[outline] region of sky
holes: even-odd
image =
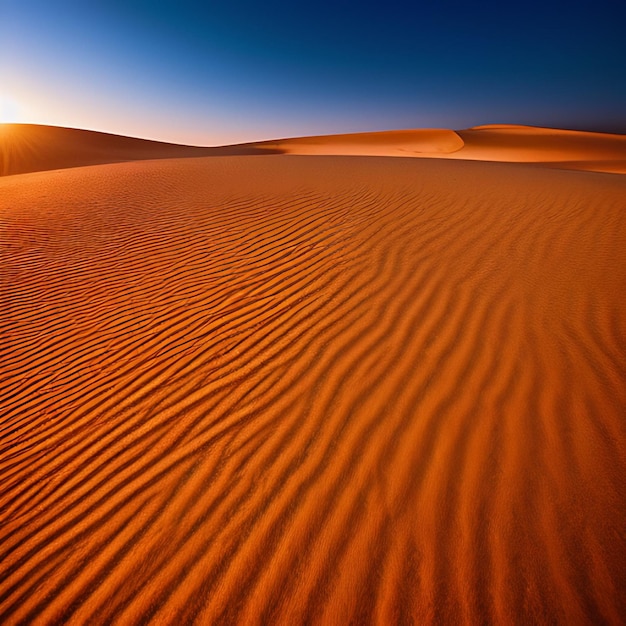
[[[38,123],[74,127],[197,145],[214,145],[295,136],[410,128],[462,128],[491,123],[509,123],[626,133],[626,4],[623,0],[478,2],[378,0],[348,1],[206,0],[0,0],[0,122]]]

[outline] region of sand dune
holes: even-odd
[[[462,131],[440,130],[415,130],[299,138],[249,144],[262,148],[271,148],[287,154],[312,155],[347,155],[394,156],[472,160],[500,162],[523,162],[560,169],[569,169],[618,173],[626,173],[626,136],[507,125],[477,127]]]
[[[146,161],[6,177],[0,180],[3,312],[0,426],[0,619],[2,623],[398,624],[457,623],[540,624],[622,623],[626,613],[624,579],[626,326],[622,299],[626,282],[626,179],[621,176],[542,169],[528,165],[385,158],[264,156]]]
[[[6,175],[90,165],[138,160],[184,157],[286,154],[327,156],[333,155],[384,156],[424,158],[438,158],[503,162],[524,162],[559,169],[568,169],[616,173],[626,173],[626,136],[506,125],[483,126],[461,131],[441,129],[424,129],[293,138],[208,148],[183,146],[81,130],[34,125],[0,124],[0,175]]]
[[[9,175],[82,166],[139,160],[205,156],[212,155],[272,153],[269,149],[258,150],[252,146],[240,147],[207,148],[179,145],[84,130],[41,125],[19,124],[0,124],[0,175]]]
[[[460,150],[464,144],[462,139],[455,131],[444,129],[419,129],[415,130],[375,132],[307,137],[261,142],[248,145],[264,148],[270,148],[285,154],[314,155],[356,155],[379,156],[405,156],[449,154]]]
[[[516,162],[534,162],[564,169],[586,169],[592,171],[605,171],[619,173],[626,173],[626,136],[620,135],[516,126],[482,126],[458,132],[464,142],[464,147],[458,157],[463,159]]]

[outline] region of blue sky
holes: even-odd
[[[436,127],[461,128],[484,123],[515,123],[626,132],[626,3],[609,0],[593,2],[398,2],[308,2],[246,1],[217,2],[113,0],[0,0],[0,120],[55,124],[204,145],[300,135],[405,128]]]

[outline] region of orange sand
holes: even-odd
[[[626,396],[624,288],[626,284],[626,177],[607,174],[546,169],[530,165],[369,157],[234,156],[135,162],[9,176],[0,180],[2,276],[0,442],[0,623],[297,624],[622,623],[626,613],[623,569],[626,553],[624,528]]]
[[[464,141],[455,131],[444,129],[419,129],[417,130],[374,132],[288,139],[254,143],[245,145],[274,149],[285,154],[316,155],[356,155],[379,156],[402,156],[406,157],[422,155],[435,156],[454,153],[464,147]]]
[[[548,167],[618,173],[626,173],[626,136],[517,126],[485,126],[462,131],[442,130],[416,130],[300,138],[270,141],[247,145],[261,149],[269,149],[288,154],[313,155],[367,155],[417,157],[513,162],[529,162]]]
[[[237,156],[279,154],[312,155],[388,156],[422,158],[438,158],[503,162],[523,162],[545,167],[615,173],[626,173],[626,136],[519,126],[483,126],[461,131],[442,129],[423,129],[294,138],[216,147],[191,147],[75,129],[21,124],[0,124],[0,175],[7,175],[80,166],[138,160],[209,156]]]
[[[99,164],[139,160],[216,155],[257,154],[270,154],[275,151],[268,149],[258,149],[253,146],[230,146],[214,148],[208,148],[179,145],[83,130],[49,126],[22,124],[0,124],[0,176]]]

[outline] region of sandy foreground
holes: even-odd
[[[536,163],[494,163],[472,160],[270,154],[146,160],[13,175],[0,179],[2,278],[0,436],[0,623],[181,624],[548,624],[625,623],[626,319],[626,176],[537,166],[550,152],[552,163],[620,162],[605,151],[572,156],[573,147],[547,139]],[[431,133],[418,139],[448,156],[471,147],[471,131]],[[489,136],[516,130],[482,129]]]

